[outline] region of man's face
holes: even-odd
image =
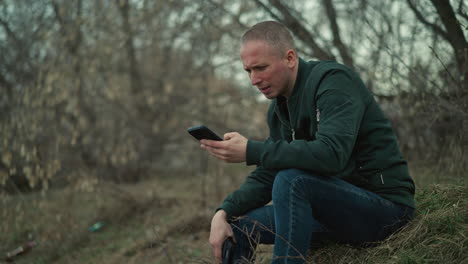
[[[251,84],[255,86],[263,93],[266,98],[271,99],[275,98],[279,96],[284,96],[288,97],[292,94],[295,78],[294,79],[295,52],[289,51],[282,54],[266,43],[262,41],[248,41],[242,45],[240,52],[241,59],[251,81]],[[292,63],[290,52],[292,52],[294,56],[294,60]]]

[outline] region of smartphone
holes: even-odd
[[[215,141],[220,141],[224,140],[220,137],[210,129],[203,125],[197,125],[199,126],[195,126],[188,128],[188,133],[189,133],[198,140],[204,139],[217,140]]]
[[[222,248],[222,263],[225,264],[232,264],[233,262],[233,251],[235,243],[231,237],[228,237],[224,242]]]

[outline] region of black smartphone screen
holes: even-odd
[[[188,128],[188,132],[194,137],[198,140],[204,139],[217,140],[215,141],[220,141],[224,140],[211,130],[205,126],[203,125],[200,125],[196,126]]]

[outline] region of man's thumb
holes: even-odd
[[[224,136],[224,140],[229,140],[234,137],[235,133],[236,132],[232,132],[228,133],[225,133]]]

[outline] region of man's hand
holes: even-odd
[[[226,212],[220,209],[212,218],[210,234],[209,241],[213,249],[213,253],[217,261],[220,263],[222,262],[222,246],[227,237],[231,237],[234,239],[233,231],[226,219]]]
[[[205,139],[200,141],[201,143],[201,147],[209,152],[214,156],[219,159],[229,163],[236,163],[245,162],[246,158],[247,138],[243,137],[243,136],[236,132],[232,132],[224,134],[224,141],[220,141],[208,140]]]

